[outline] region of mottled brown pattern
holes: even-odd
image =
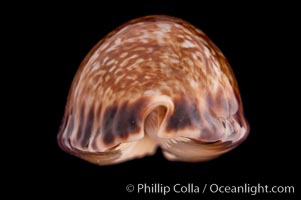
[[[67,102],[64,120],[58,138],[59,144],[64,150],[91,162],[101,165],[117,163],[154,153],[156,148],[160,145],[167,159],[193,162],[211,159],[235,147],[246,138],[249,128],[243,114],[242,105],[237,84],[231,68],[222,53],[204,33],[190,24],[182,20],[166,16],[148,16],[133,20],[116,29],[97,44],[86,57],[82,63],[74,79]]]

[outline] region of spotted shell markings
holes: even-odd
[[[218,156],[232,149],[242,142],[248,134],[249,127],[244,117],[241,99],[235,77],[228,62],[221,52],[204,33],[187,22],[177,18],[165,16],[147,16],[130,21],[115,30],[98,43],[90,52],[81,64],[72,84],[68,98],[64,118],[58,136],[58,142],[61,148],[72,154],[90,162],[100,165],[114,164],[141,157],[154,154],[157,147],[161,147],[166,158],[170,160],[176,160],[190,162],[208,160]]]

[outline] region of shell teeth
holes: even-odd
[[[167,147],[165,148],[170,148],[171,147],[170,142],[171,141],[168,141],[163,145]]]
[[[190,139],[185,137],[182,137],[178,138],[178,141],[182,142],[186,142],[190,141]]]
[[[179,138],[174,138],[167,140],[166,144],[170,145],[177,144],[181,142],[187,142],[191,140],[189,138],[181,137],[177,137]]]
[[[176,144],[178,143],[176,139],[171,139],[171,141],[170,139],[171,143]]]

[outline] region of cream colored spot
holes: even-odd
[[[159,65],[161,65],[159,66],[163,68],[166,67],[166,64],[161,62]]]
[[[147,49],[147,53],[150,53],[154,50],[152,49],[154,48],[150,47],[148,48]]]
[[[111,72],[115,70],[116,69],[116,65],[112,66],[109,70],[109,72]]]
[[[147,43],[150,38],[150,34],[145,31],[143,31],[143,34],[138,38],[142,41],[140,42]]]
[[[108,82],[110,80],[110,76],[108,75],[106,75],[105,78],[105,82]]]
[[[137,41],[137,39],[135,38],[130,38],[126,40],[127,42],[132,43]]]
[[[108,42],[106,43],[105,43],[100,47],[100,51],[103,50],[108,47],[110,43]]]
[[[197,32],[203,36],[205,35],[200,29],[196,29]]]
[[[104,64],[109,58],[107,55],[103,60],[102,64],[103,63]]]
[[[210,56],[210,52],[208,48],[206,47],[205,46],[204,50],[206,57],[209,58]]]
[[[121,43],[121,39],[119,38],[117,38],[114,42],[114,43],[111,47],[106,50],[106,52],[109,52],[115,50],[117,46],[118,47]]]
[[[99,53],[97,52],[95,52],[91,58],[90,61],[93,62],[99,57]]]
[[[135,54],[130,57],[127,59],[132,59],[138,57],[138,56],[139,55]]]
[[[128,63],[129,59],[124,59],[126,60],[122,60],[124,61],[120,63],[120,67],[123,67]]]
[[[194,44],[187,40],[186,40],[182,43],[182,47],[187,48],[191,48],[196,46]]]
[[[95,71],[100,67],[100,63],[97,61],[92,64],[91,72]]]
[[[137,58],[136,64],[142,63],[144,60],[143,58],[139,58],[138,60]]]
[[[138,77],[134,76],[127,76],[126,78],[130,80],[134,80]]]
[[[115,83],[113,84],[118,84],[118,82],[125,76],[123,75],[119,76],[115,78]]]
[[[220,67],[219,63],[218,63],[215,61],[211,62],[211,64],[212,68],[215,73],[215,74],[217,77],[221,77],[222,73],[221,69],[220,71]]]
[[[109,61],[106,65],[108,66],[114,63],[115,61],[115,59],[113,59]]]
[[[96,71],[94,75],[96,76],[98,76],[96,75],[101,76],[106,73],[106,70],[102,69],[104,68],[99,68],[99,70],[97,70],[97,73]]]
[[[118,73],[123,71],[125,69],[121,68],[117,68],[116,71],[114,71],[115,76],[117,73],[118,75]]]
[[[120,45],[121,43],[121,39],[119,38],[118,37],[115,41],[115,42],[116,45]]]
[[[112,91],[110,87],[109,87],[105,90],[104,95],[107,96],[108,96],[112,95]]]
[[[125,52],[121,54],[120,57],[123,58],[127,56],[128,54],[129,53]]]
[[[180,29],[183,29],[183,26],[179,24],[174,24],[174,26]]]
[[[166,24],[165,22],[165,24],[161,23],[162,24],[158,24],[157,27],[161,29],[159,30],[166,33],[171,31],[171,25],[170,24]]]
[[[161,94],[161,91],[159,90],[147,90],[143,93],[146,95],[152,95]]]
[[[197,86],[197,82],[193,80],[189,82],[191,83],[190,84],[192,88],[196,88]]]
[[[191,34],[191,33],[188,29],[184,28],[185,29],[181,29],[187,34],[187,36]]]

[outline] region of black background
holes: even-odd
[[[297,33],[295,29],[299,24],[295,7],[281,4],[261,5],[242,4],[224,5],[217,3],[210,5],[189,2],[161,1],[160,2],[122,3],[90,4],[74,3],[70,6],[56,5],[39,5],[39,9],[34,9],[34,15],[23,21],[34,27],[32,33],[25,29],[26,35],[30,35],[30,40],[35,40],[35,51],[31,58],[35,58],[29,68],[33,72],[34,82],[31,86],[34,90],[33,94],[29,93],[34,110],[38,111],[29,124],[32,131],[28,156],[32,161],[30,177],[38,177],[33,188],[28,192],[42,191],[43,195],[58,197],[65,195],[71,197],[82,195],[87,199],[93,196],[97,199],[105,199],[118,196],[131,199],[144,199],[146,194],[127,193],[125,189],[126,184],[151,183],[159,183],[168,185],[193,183],[197,185],[216,183],[222,185],[262,184],[275,185],[294,185],[298,194],[297,180],[300,157],[297,153],[297,140],[299,122],[298,111],[298,77],[294,70],[300,65],[295,59],[299,52],[293,49],[298,44],[294,37]],[[97,166],[69,155],[59,149],[55,140],[63,116],[67,95],[78,66],[90,49],[103,37],[118,26],[132,19],[151,14],[162,14],[176,16],[189,22],[204,31],[223,52],[234,70],[240,89],[246,117],[251,127],[250,136],[239,147],[215,160],[201,163],[190,163],[170,162],[164,159],[159,150],[155,156],[135,160],[114,166]],[[225,196],[218,194],[184,194],[176,195],[176,199],[220,199]],[[273,198],[288,199],[297,196],[288,194],[258,195],[254,199]],[[237,199],[252,199],[251,195],[225,195]],[[165,199],[161,194],[156,194],[155,199]],[[36,22],[40,17],[42,21]]]

